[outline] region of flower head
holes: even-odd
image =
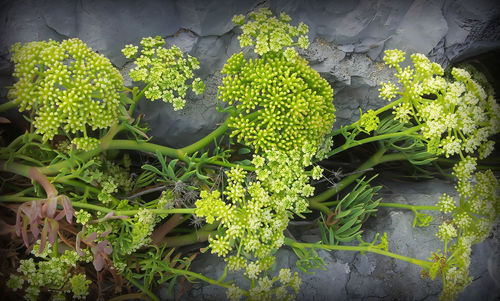
[[[205,86],[200,78],[194,78],[190,85],[186,83],[194,77],[193,70],[199,69],[199,63],[197,59],[189,55],[185,56],[180,49],[174,45],[168,49],[163,47],[165,41],[159,36],[154,38],[150,37],[143,38],[140,43],[142,47],[140,51],[138,46],[127,45],[122,51],[127,58],[131,58],[136,57],[135,61],[136,67],[129,72],[130,77],[135,81],[141,81],[149,85],[144,94],[147,99],[154,100],[161,99],[165,102],[172,103],[174,110],[179,110],[183,108],[185,104],[185,99],[188,88],[190,88],[197,94],[202,94],[204,90]]]
[[[72,133],[86,133],[87,127],[93,130],[106,128],[114,124],[118,121],[120,103],[119,98],[119,92],[123,86],[123,80],[118,70],[112,66],[111,62],[103,56],[94,52],[81,40],[74,38],[60,42],[51,41],[33,42],[13,47],[12,61],[15,65],[14,76],[19,79],[13,86],[8,95],[11,100],[18,104],[20,112],[34,110],[35,116],[33,123],[37,133],[43,135],[43,140],[50,140],[61,131]],[[94,145],[93,143],[81,147],[88,148]]]

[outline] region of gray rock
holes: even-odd
[[[386,49],[401,48],[410,53],[416,52],[426,54],[432,50],[446,34],[448,29],[446,21],[441,10],[444,0],[438,1],[422,0],[418,0],[413,2],[409,9],[405,14],[395,33],[386,44]]]

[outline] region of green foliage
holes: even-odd
[[[42,135],[44,141],[51,140],[56,134],[63,133],[86,136],[87,130],[104,129],[109,127],[118,121],[120,103],[119,98],[119,92],[122,88],[123,80],[118,70],[113,67],[109,59],[92,51],[80,40],[75,38],[57,42],[53,41],[31,42],[22,46],[18,43],[12,47],[12,60],[15,65],[14,75],[18,80],[9,92],[8,97],[19,106],[19,111],[32,111],[34,115],[33,123],[37,133]],[[96,144],[88,140],[79,140],[77,145],[87,150]]]
[[[363,222],[368,218],[370,214],[376,212],[380,200],[374,200],[374,197],[381,186],[372,187],[368,184],[373,178],[366,181],[362,178],[357,184],[337,205],[334,211],[325,219],[323,214],[321,215],[322,221],[318,223],[321,231],[322,243],[330,245],[336,245],[340,242],[349,242],[359,237],[363,231],[360,230]]]

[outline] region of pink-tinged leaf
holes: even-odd
[[[40,224],[37,222],[33,222],[35,223],[30,223],[30,229],[33,234],[34,238],[36,239],[40,233],[40,230],[38,226]]]
[[[23,218],[22,214],[21,216],[22,208],[22,204],[18,209],[16,219],[16,232],[17,236],[21,236],[21,232],[23,227],[23,221],[26,217]]]
[[[112,253],[113,249],[111,246],[106,246],[104,249],[104,253],[108,255],[110,255]]]
[[[72,219],[75,213],[75,211],[73,207],[72,208],[72,204],[68,197],[63,195],[63,196],[60,197],[61,202],[64,209],[64,211],[66,214],[66,219],[70,224],[72,223]]]
[[[54,219],[57,220],[61,220],[65,215],[64,209],[63,211],[59,212]]]
[[[54,245],[56,240],[59,227],[59,223],[55,220],[51,219],[53,220],[50,220],[50,226],[49,239],[49,243],[52,245]]]
[[[24,242],[27,248],[28,246],[29,248],[28,237],[27,231],[28,223],[28,218],[26,216],[23,218],[22,233],[22,237]]]
[[[30,219],[33,218],[34,220],[38,218],[39,219],[43,218],[42,213],[42,204],[43,200],[37,200],[31,202],[31,214]]]
[[[122,215],[118,216],[114,216],[114,212],[112,211],[111,211],[103,217],[99,219],[90,221],[89,223],[100,223],[109,220],[123,219],[127,219],[129,217],[127,216]]]
[[[109,229],[101,233],[100,237],[104,237],[108,235],[108,234],[112,232],[112,229]]]
[[[93,242],[97,237],[97,232],[93,231],[95,232],[93,232],[87,236],[88,237],[83,240],[89,243]]]
[[[76,251],[79,255],[83,257],[84,255],[85,257],[85,253],[81,250],[80,246],[81,240],[81,235],[83,232],[83,230],[77,234],[76,237],[76,242],[75,247]]]
[[[111,246],[109,246],[109,242],[106,240],[105,240],[98,244],[98,246],[104,253],[108,255],[112,253],[112,249],[113,250]]]
[[[54,218],[56,212],[57,206],[57,198],[53,197],[47,199],[45,205],[44,205],[46,208],[46,216],[50,218]]]
[[[104,259],[101,254],[97,253],[94,253],[94,255],[93,264],[97,272],[101,271],[103,267],[104,263]]]
[[[45,248],[46,244],[48,228],[49,227],[47,219],[45,219],[44,225],[42,230],[40,246],[39,250],[39,254],[41,254]]]
[[[102,218],[102,220],[106,220],[110,218],[114,215],[114,211],[112,211],[108,213]]]

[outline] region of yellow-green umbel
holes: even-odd
[[[80,40],[75,38],[57,42],[52,40],[28,43],[22,46],[18,43],[12,47],[12,60],[15,64],[14,75],[18,80],[8,94],[9,98],[18,105],[20,111],[33,111],[35,115],[33,123],[37,133],[42,135],[45,141],[53,139],[54,135],[63,131],[69,134],[83,133],[86,139],[92,139],[86,137],[86,130],[104,129],[118,122],[119,110],[119,91],[123,86],[123,80],[118,70],[114,68],[109,60],[103,56],[94,52]]]
[[[330,131],[335,119],[335,109],[332,103],[333,91],[328,82],[309,66],[306,60],[297,55],[291,58],[286,56],[284,52],[270,52],[259,58],[246,60],[242,53],[234,54],[227,62],[222,71],[226,76],[223,80],[223,84],[219,89],[219,98],[230,105],[235,105],[239,113],[229,118],[229,126],[233,128],[232,136],[238,135],[238,140],[252,146],[257,150],[268,150],[272,149],[289,150],[301,147],[305,144],[319,145],[326,133]],[[256,110],[260,111],[256,117],[249,117],[248,114]]]

